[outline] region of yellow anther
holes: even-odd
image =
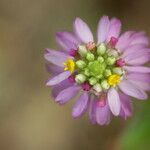
[[[111,75],[109,76],[108,81],[109,85],[114,87],[118,84],[119,84],[121,80],[121,76],[116,74]]]
[[[72,74],[74,72],[75,68],[75,62],[71,59],[69,58],[64,64],[65,68],[64,69],[65,71],[69,70]]]

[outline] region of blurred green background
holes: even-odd
[[[45,61],[43,57],[43,49],[46,47],[57,48],[54,35],[56,31],[65,30],[72,30],[72,21],[78,16],[84,19],[91,27],[95,31],[98,21],[102,15],[106,14],[106,15],[119,17],[123,23],[123,30],[133,29],[144,30],[150,35],[150,13],[149,9],[150,5],[150,0],[65,0],[0,0],[0,74],[0,150],[135,150],[150,150],[150,101],[134,101],[134,116],[126,121],[118,118],[113,119],[110,125],[106,126],[91,125],[86,115],[82,119],[74,120],[71,116],[71,110],[73,102],[70,102],[66,105],[61,107],[56,104],[50,96],[50,88],[45,87],[45,82],[48,78],[49,74],[45,71]]]

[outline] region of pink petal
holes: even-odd
[[[134,31],[129,31],[127,32],[126,32],[120,36],[116,45],[116,49],[117,47],[120,51],[124,51],[129,45],[131,41],[131,36],[133,35]]]
[[[65,54],[65,53],[53,50],[47,49],[45,49],[49,52],[44,54],[45,59],[54,64],[61,67],[64,67],[64,64],[62,63],[66,62],[66,60],[70,57],[71,59],[71,56]]]
[[[54,77],[50,78],[46,84],[48,86],[56,85],[57,84],[68,78],[70,76],[70,72],[68,71],[64,71],[66,72],[63,72]]]
[[[138,52],[138,51],[127,55],[124,59],[127,64],[132,65],[141,65],[149,61],[150,59],[150,52],[144,51],[141,50],[141,51]]]
[[[144,73],[150,73],[150,68],[149,67],[137,66],[125,66],[124,69],[125,69],[129,72],[133,72]]]
[[[59,45],[64,49],[68,51],[68,50],[73,49],[77,49],[77,48],[79,44],[79,40],[75,37],[76,36],[69,32],[59,32],[57,33],[56,34],[56,39]]]
[[[150,83],[140,81],[130,80],[128,80],[140,89],[144,90],[145,91],[149,91],[150,89]]]
[[[110,24],[108,33],[107,37],[107,41],[110,41],[111,37],[119,38],[117,37],[119,36],[121,29],[121,24],[120,20],[119,20],[115,18],[114,18],[110,20]]]
[[[94,41],[92,33],[90,29],[86,23],[82,20],[80,18],[76,18],[75,23],[74,21],[74,26],[75,32],[79,38],[80,38],[82,42],[86,43]]]
[[[112,113],[116,116],[118,116],[120,112],[121,104],[120,103],[120,99],[118,93],[115,88],[111,88],[108,92],[108,104]]]
[[[97,104],[96,109],[96,120],[98,124],[102,125],[106,125],[110,123],[111,119],[111,114],[108,104],[107,104],[103,107],[99,107]]]
[[[137,87],[137,86],[130,82],[126,80],[124,80],[119,84],[119,89],[120,87],[121,91],[128,95],[142,100],[147,99],[147,94],[141,89]]]
[[[68,79],[65,80],[56,85],[52,86],[52,95],[55,99],[59,93],[63,90],[73,85]]]
[[[128,74],[127,77],[129,79],[137,81],[141,81],[150,83],[150,74],[140,73],[130,73],[132,74]]]
[[[130,65],[142,65],[146,63],[150,60],[150,55],[147,53],[144,54],[138,57],[136,55],[135,58],[130,57],[130,60],[126,60],[125,58],[125,62]]]
[[[98,28],[97,33],[98,44],[104,42],[105,42],[106,38],[108,34],[109,27],[110,23],[108,16],[103,16],[100,20],[98,24]]]
[[[149,44],[149,39],[146,37],[144,32],[136,32],[138,33],[134,33],[132,37],[130,45],[139,44],[144,44],[146,46],[150,45]]]
[[[91,96],[90,98],[89,111],[89,117],[92,123],[95,124],[96,124],[96,100],[94,99],[95,98]]]
[[[129,55],[129,54],[133,54],[138,52],[145,51],[149,51],[147,50],[146,49],[144,45],[140,44],[135,44],[137,45],[132,45],[128,47],[123,51],[122,58],[123,58]],[[144,49],[145,49],[145,50],[144,50]]]
[[[137,53],[137,52],[132,53],[128,55],[123,59],[126,61],[131,61],[138,58],[139,57],[144,56],[150,54],[150,53],[141,51]]]
[[[58,102],[60,104],[64,104],[70,100],[72,98],[77,95],[80,89],[80,87],[78,86],[73,86],[69,87],[60,92],[56,98],[56,102]]]
[[[73,108],[72,115],[74,118],[81,117],[83,115],[87,108],[89,99],[88,98],[88,93],[86,92],[84,92],[80,97],[76,103]]]
[[[121,116],[125,118],[125,119],[130,116],[132,115],[132,104],[129,96],[126,95],[121,92],[120,91],[119,95],[121,103],[121,108],[123,112],[122,111]]]
[[[64,71],[62,67],[56,66],[52,64],[46,64],[46,68],[48,72],[54,75],[58,74]]]

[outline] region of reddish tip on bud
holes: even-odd
[[[106,101],[102,100],[104,101],[101,100],[99,101],[97,101],[97,106],[100,107],[104,107],[106,105]]]
[[[125,61],[121,58],[117,60],[116,63],[117,66],[121,67],[125,66]]]
[[[98,101],[97,102],[97,106],[100,107],[104,107],[106,104],[106,94],[104,92],[100,97]]]
[[[81,85],[83,90],[88,91],[91,89],[91,85],[87,82],[86,82]]]
[[[96,44],[94,42],[90,42],[86,44],[87,49],[90,50],[94,50],[96,48]]]
[[[75,83],[75,77],[76,76],[72,75],[68,77],[69,82],[71,83]]]
[[[110,42],[109,40],[109,44],[113,49],[115,47],[118,41],[118,39],[114,37],[111,37]]]
[[[78,50],[72,49],[69,51],[69,55],[73,57],[77,56],[78,52],[76,51]]]

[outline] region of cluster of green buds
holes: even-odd
[[[83,84],[81,83],[88,82],[92,87],[92,89],[99,93],[100,92],[106,90],[107,90],[112,86],[116,86],[120,81],[124,73],[124,71],[122,68],[122,67],[116,65],[116,61],[119,60],[119,52],[115,48],[111,48],[110,46],[103,43],[97,46],[92,43],[92,49],[90,46],[90,48],[86,45],[80,45],[78,48],[78,54],[81,56],[75,61],[77,72],[77,73],[75,77],[75,81],[79,84]]]

